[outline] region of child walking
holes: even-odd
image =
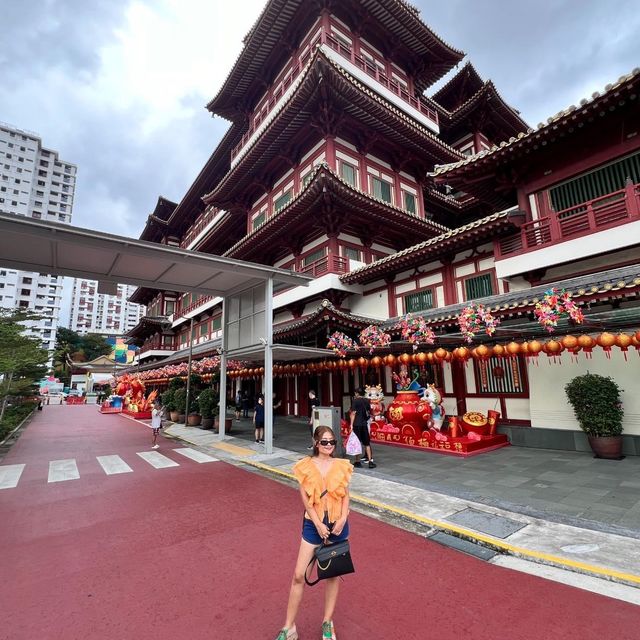
[[[158,449],[157,438],[162,425],[162,416],[163,412],[162,408],[158,402],[155,402],[152,410],[151,425],[153,434],[152,449]]]

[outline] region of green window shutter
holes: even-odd
[[[494,294],[492,278],[491,274],[486,274],[465,280],[465,285],[466,299],[471,300],[490,296]]]
[[[352,186],[356,186],[356,170],[353,166],[343,162],[341,162],[340,172],[343,180]]]
[[[372,178],[373,192],[373,196],[378,199],[382,200],[388,203],[392,203],[391,194],[391,184],[388,182],[375,177]]]
[[[221,329],[222,325],[222,323],[221,316],[212,319],[212,331],[217,331]]]
[[[208,322],[206,322],[200,325],[200,337],[208,335]]]
[[[326,249],[324,248],[313,252],[304,257],[303,262],[303,266],[307,266],[314,262],[323,258],[326,254]]]
[[[278,211],[282,208],[291,200],[292,196],[292,191],[290,190],[285,193],[277,198],[274,202],[274,213]]]
[[[257,216],[253,219],[252,225],[252,229],[255,230],[265,222],[266,217],[266,213],[262,212]]]
[[[433,308],[433,292],[430,288],[426,290],[404,296],[405,313],[416,312],[426,310]]]
[[[359,250],[352,247],[344,247],[344,257],[354,260],[359,261],[361,260],[361,255]]]
[[[416,196],[408,192],[405,191],[403,192],[404,196],[404,209],[408,212],[414,214],[416,213]]]

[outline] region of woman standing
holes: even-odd
[[[300,494],[305,510],[302,529],[302,538],[291,584],[285,624],[275,640],[298,640],[295,620],[303,595],[305,571],[314,554],[315,548],[323,542],[329,544],[346,540],[349,534],[348,516],[349,506],[349,483],[353,469],[349,461],[335,458],[336,437],[332,429],[326,426],[318,426],[313,435],[314,444],[312,454],[298,461],[292,470],[300,485]],[[325,586],[325,606],[322,627],[322,638],[327,640],[336,639],[335,631],[332,619],[339,592],[339,577],[324,580]]]

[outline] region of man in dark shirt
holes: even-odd
[[[309,400],[309,428],[311,437],[311,441],[310,445],[306,448],[311,451],[314,447],[313,434],[314,430],[313,423],[313,412],[316,407],[320,406],[320,402],[316,395],[315,391],[311,390],[308,392]]]
[[[364,395],[364,389],[360,386],[356,391],[354,399],[350,410],[351,422],[351,427],[360,441],[365,453],[364,462],[368,462],[368,466],[371,470],[377,466],[374,462],[370,442],[368,423],[371,411],[370,402]],[[356,456],[354,467],[362,467],[360,456]]]
[[[262,394],[259,394],[254,411],[253,419],[255,430],[255,441],[260,444],[264,444],[264,423],[265,419],[264,408],[264,398]]]

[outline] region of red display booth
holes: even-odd
[[[489,411],[486,417],[478,412],[471,412],[462,417],[450,416],[447,425],[438,430],[433,425],[431,405],[416,391],[399,391],[386,412],[387,421],[382,420],[372,421],[370,428],[371,441],[376,443],[435,452],[441,454],[465,457],[479,454],[509,445],[507,435],[495,433],[499,412]],[[343,421],[341,431],[344,438],[349,436],[349,422]]]

